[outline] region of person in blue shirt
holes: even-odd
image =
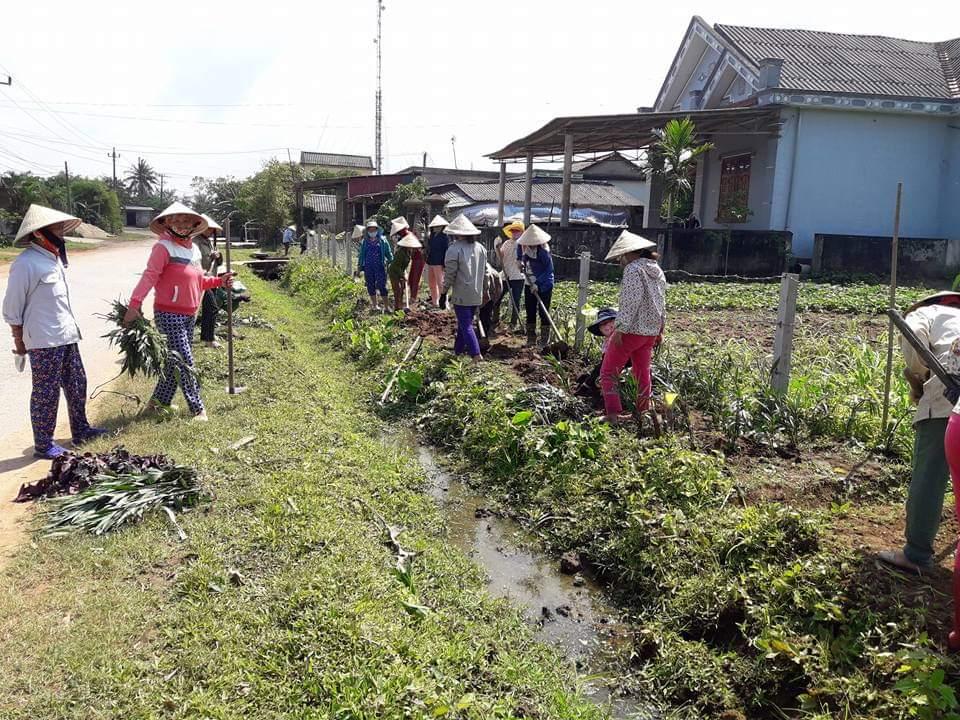
[[[393,259],[392,249],[375,219],[371,219],[367,222],[365,235],[360,244],[357,273],[364,273],[367,291],[374,311],[379,309],[377,294],[382,300],[386,309],[387,295],[386,281],[387,277],[386,268]]]
[[[550,323],[548,313],[550,308],[555,278],[553,262],[549,246],[551,236],[536,225],[530,225],[517,241],[517,258],[525,278],[524,298],[526,321],[527,347],[534,347],[537,343],[537,316],[540,316],[540,346],[546,346],[550,341]]]
[[[292,225],[284,229],[282,237],[282,244],[284,248],[284,254],[285,256],[289,255],[290,248],[294,240],[295,230],[297,229]]]
[[[428,226],[430,234],[427,249],[428,280],[431,296],[432,305],[436,308],[445,309],[446,303],[446,296],[441,295],[444,277],[444,265],[446,252],[449,246],[449,239],[445,232],[446,227],[450,224],[441,216],[437,214]]]
[[[106,430],[90,426],[86,414],[87,379],[78,346],[81,334],[73,313],[65,270],[67,263],[64,236],[80,224],[79,219],[43,206],[31,205],[22,222],[15,241],[15,246],[26,248],[11,265],[2,310],[4,321],[11,326],[15,355],[20,359],[29,356],[32,379],[30,410],[35,446],[34,457],[53,460],[68,451],[54,441],[61,387],[66,398],[73,444],[77,446],[105,434]]]

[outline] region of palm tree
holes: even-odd
[[[125,176],[124,180],[130,192],[138,198],[142,199],[150,195],[157,189],[158,179],[156,172],[143,158],[138,158],[137,164],[132,166]]]
[[[650,163],[654,174],[661,178],[664,184],[667,226],[671,228],[675,221],[674,212],[678,202],[691,192],[698,158],[705,153],[713,149],[714,145],[708,142],[698,143],[695,125],[690,118],[670,120],[662,129],[653,130],[656,140],[651,146]]]

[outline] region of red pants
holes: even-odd
[[[949,419],[945,437],[945,452],[951,475],[954,493],[956,515],[960,520],[960,415],[953,413]],[[960,546],[955,553],[953,579],[954,611],[954,633],[960,633]],[[952,636],[960,642],[960,637]],[[960,649],[952,645],[951,649]]]
[[[414,253],[411,263],[408,280],[410,291],[410,300],[413,304],[418,300],[422,276],[425,266],[425,258],[423,252],[419,250]]]
[[[636,404],[639,412],[648,410],[652,390],[651,371],[651,361],[654,348],[657,342],[657,336],[643,336],[623,333],[619,344],[611,340],[604,355],[600,373],[600,383],[606,415],[615,415],[623,412],[618,386],[619,375],[629,360],[632,364],[632,373],[637,382],[638,392]]]

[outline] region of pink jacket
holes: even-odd
[[[132,294],[130,306],[139,309],[151,289],[155,291],[154,306],[155,311],[194,316],[201,303],[203,291],[222,286],[222,278],[205,276],[201,264],[201,253],[189,238],[185,241],[164,234],[153,247],[146,268]]]

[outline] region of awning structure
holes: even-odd
[[[689,117],[695,124],[699,135],[728,134],[779,135],[779,106],[728,108],[709,110],[669,112],[650,112],[610,115],[561,117],[553,120],[538,130],[487,156],[502,161],[525,159],[529,155],[536,157],[565,155],[565,137],[572,134],[575,153],[606,152],[647,147],[653,139],[653,130],[664,126],[669,120]]]

